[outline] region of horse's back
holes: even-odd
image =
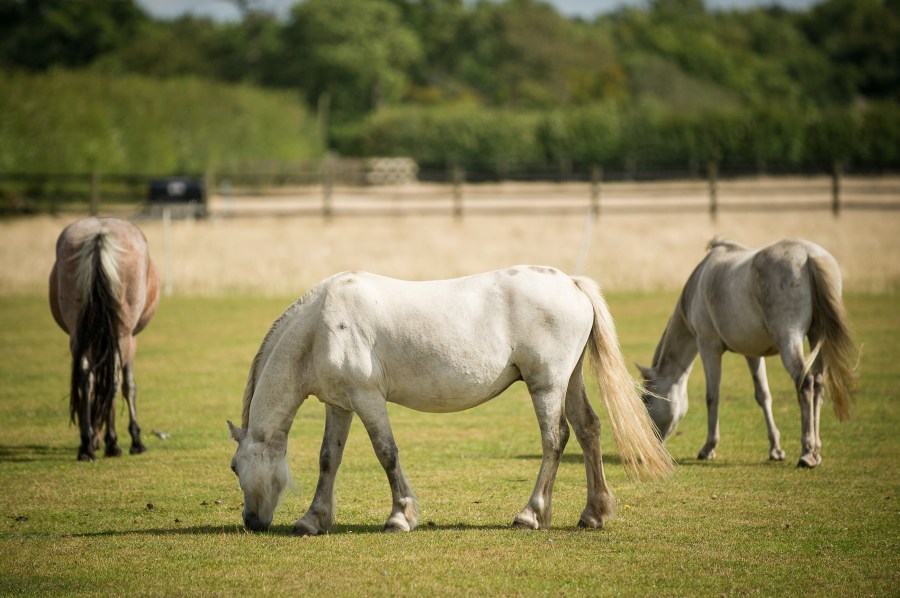
[[[404,281],[362,272],[342,273],[327,280],[321,297],[320,328],[316,335],[321,364],[330,372],[342,367],[342,376],[350,375],[356,383],[376,384],[391,401],[424,411],[459,411],[500,394],[511,383],[550,363],[571,369],[585,347],[593,319],[592,306],[568,276],[552,268],[521,266],[457,279],[419,282]]]

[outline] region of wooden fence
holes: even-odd
[[[164,207],[178,215],[224,217],[262,215],[287,215],[332,217],[415,215],[452,215],[457,218],[481,214],[535,214],[705,213],[714,219],[723,212],[831,211],[837,217],[844,210],[900,210],[900,175],[865,176],[844,174],[838,167],[825,176],[721,176],[714,164],[709,165],[705,177],[639,181],[622,180],[616,172],[607,177],[599,166],[563,179],[520,181],[468,182],[469,172],[454,164],[442,172],[417,173],[414,162],[329,159],[318,162],[263,168],[241,165],[216,173],[211,171],[191,177],[203,186],[203,199],[195,203],[149,201],[149,181],[161,177],[91,173],[61,175],[0,173],[0,213],[64,212],[161,214]]]

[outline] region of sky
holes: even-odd
[[[218,20],[237,20],[240,14],[234,3],[227,0],[137,0],[152,16],[159,18],[174,18],[187,13],[214,18]],[[591,18],[623,6],[640,6],[648,4],[646,0],[544,0],[557,7],[562,14]],[[706,6],[711,9],[747,8],[757,6],[769,6],[776,4],[789,9],[805,9],[819,1],[817,0],[706,0]],[[256,0],[255,4],[269,11],[285,16],[291,6],[298,0]]]

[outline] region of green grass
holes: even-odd
[[[251,535],[240,528],[241,491],[228,465],[234,450],[224,420],[240,418],[241,394],[249,363],[269,325],[290,300],[165,298],[155,320],[141,336],[136,368],[139,413],[149,452],[86,464],[76,462],[77,432],[67,421],[68,340],[53,322],[44,299],[0,297],[0,594],[247,595],[302,593],[318,595],[497,595],[550,593],[572,595],[896,595],[900,586],[900,481],[897,390],[900,386],[898,297],[857,295],[846,300],[860,342],[864,343],[860,389],[854,420],[840,425],[827,404],[822,419],[823,465],[812,472],[794,468],[799,452],[799,411],[787,376],[774,359],[768,364],[777,420],[788,459],[783,463],[768,463],[765,426],[742,358],[725,357],[719,458],[704,464],[693,459],[705,440],[704,388],[699,363],[691,379],[692,408],[668,446],[680,465],[672,479],[657,483],[631,482],[625,476],[610,438],[604,438],[607,475],[618,500],[618,517],[600,532],[575,528],[585,497],[584,471],[577,442],[571,441],[561,465],[554,494],[554,529],[527,533],[507,527],[531,492],[539,462],[539,437],[528,397],[520,385],[478,409],[448,416],[390,409],[402,460],[422,506],[420,529],[405,535],[380,534],[391,501],[386,481],[359,422],[354,423],[337,486],[337,525],[331,536],[297,539],[288,533],[313,496],[324,411],[314,398],[301,408],[292,430],[288,458],[297,485],[277,510],[271,532]],[[628,361],[648,361],[676,298],[673,294],[611,295],[610,304]],[[127,413],[119,405],[120,434],[127,450]],[[151,435],[151,429],[170,433],[166,441]]]

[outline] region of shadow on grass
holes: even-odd
[[[561,462],[568,463],[583,464],[584,458],[582,453],[564,453],[561,457]],[[622,462],[620,456],[614,453],[604,453],[602,456],[602,460],[604,464],[621,464]],[[541,461],[542,457],[542,454],[521,454],[515,456],[516,459]]]
[[[721,468],[740,466],[753,466],[776,467],[784,466],[790,460],[780,461],[767,460],[763,456],[760,460],[738,461],[727,458],[723,459],[703,460],[690,456],[674,460],[677,467],[703,467],[716,469]],[[583,464],[583,453],[564,453],[561,458],[562,463]],[[622,461],[619,455],[614,453],[603,453],[602,458],[604,465],[621,465]],[[518,459],[539,461],[543,458],[541,454],[521,454],[514,457]]]
[[[68,458],[74,461],[77,451],[77,447],[52,446],[32,444],[26,445],[0,445],[0,462],[30,462],[65,459]]]
[[[212,536],[251,535],[264,537],[269,536],[293,536],[293,527],[289,525],[274,525],[266,532],[249,532],[242,525],[219,526],[200,526],[122,530],[110,530],[71,534],[65,534],[64,537],[81,538],[97,538],[131,536]],[[451,524],[436,524],[432,522],[426,522],[418,526],[412,533],[423,533],[445,531],[496,531],[509,530],[515,532],[519,531],[508,525],[485,524],[479,525],[459,523]],[[343,525],[337,524],[328,535],[368,535],[384,533],[381,525]]]

